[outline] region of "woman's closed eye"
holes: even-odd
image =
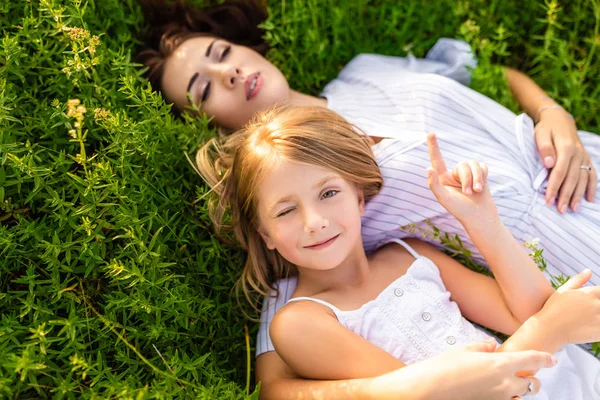
[[[209,80],[206,85],[202,93],[201,101],[205,103],[210,94],[211,83]],[[219,57],[219,62],[220,62],[224,61],[226,57],[230,54],[231,49],[231,45],[226,45],[223,49],[220,56]]]
[[[227,57],[231,50],[231,45],[227,45],[223,50],[220,55],[219,60],[221,62]]]

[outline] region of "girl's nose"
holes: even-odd
[[[329,223],[328,219],[319,213],[307,209],[304,213],[304,228],[306,233],[312,233],[324,229],[328,227]]]

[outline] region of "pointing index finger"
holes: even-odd
[[[433,132],[427,135],[427,139],[429,154],[432,166],[436,171],[440,175],[447,171],[445,162],[441,153],[436,136]]]

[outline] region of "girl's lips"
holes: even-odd
[[[260,75],[259,71],[248,76],[245,82],[245,86],[247,101],[248,101],[257,96],[261,89],[264,83],[263,77]],[[253,89],[252,87],[252,82],[256,81]]]
[[[310,246],[305,246],[305,248],[315,250],[321,249],[327,247],[333,243],[339,236],[339,234],[329,239]]]

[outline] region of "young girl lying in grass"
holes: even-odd
[[[574,344],[600,340],[600,287],[578,288],[592,276],[588,270],[575,277],[566,290],[556,292],[501,221],[487,184],[487,166],[478,162],[462,163],[448,172],[434,135],[426,137],[432,166],[427,171],[430,188],[441,205],[461,223],[493,271],[496,279],[475,273],[427,243],[396,239],[377,244],[375,252],[366,255],[361,236],[361,219],[367,202],[378,194],[384,182],[367,137],[359,135],[350,124],[333,112],[316,106],[267,111],[242,130],[223,140],[214,139],[203,147],[197,156],[200,172],[218,196],[211,216],[218,231],[230,228],[248,255],[242,278],[258,291],[268,291],[275,280],[297,275],[297,285],[290,301],[274,317],[270,331],[277,353],[299,376],[315,379],[349,379],[378,375],[425,359],[459,345],[491,337],[466,320],[511,336],[497,351],[535,349],[556,353],[557,366],[536,374],[543,387],[535,399],[600,399],[600,362]],[[528,396],[537,391],[537,381],[524,372]]]

